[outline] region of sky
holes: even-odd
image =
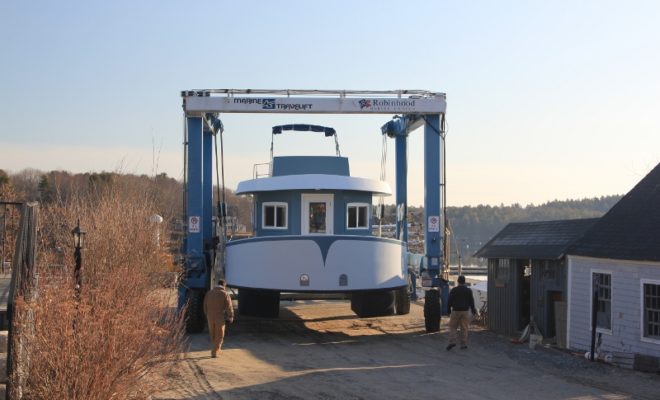
[[[0,3],[0,169],[17,172],[25,168],[79,172],[117,171],[150,175],[163,172],[180,180],[183,176],[183,119],[180,90],[213,88],[377,90],[418,89],[447,93],[447,200],[448,206],[526,204],[626,193],[660,161],[660,2],[654,1],[370,1],[105,1],[5,1]],[[342,155],[350,158],[352,175],[379,179],[382,148],[380,128],[391,116],[352,116],[231,114],[223,116],[226,186],[234,189],[239,181],[252,178],[252,165],[269,161],[270,126],[285,123],[313,123],[337,128]],[[334,142],[297,132],[275,140],[275,154],[334,154]],[[420,129],[409,136],[409,204],[423,204],[423,135]],[[394,142],[389,142],[387,178],[394,189]]]

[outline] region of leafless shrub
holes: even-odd
[[[30,362],[24,397],[28,399],[82,399],[86,400],[117,399],[147,399],[162,382],[158,380],[181,352],[184,345],[184,325],[180,314],[171,307],[173,291],[160,288],[152,275],[166,269],[170,259],[159,244],[149,217],[156,212],[146,191],[134,186],[111,186],[87,196],[75,196],[66,201],[55,201],[42,211],[39,288],[37,300],[21,306],[33,310],[34,332],[27,348]],[[79,291],[75,289],[71,230],[78,220],[87,233],[83,252],[82,285]],[[64,261],[62,268],[47,268]]]

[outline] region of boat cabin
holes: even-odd
[[[253,196],[253,217],[254,237],[232,241],[226,243],[225,274],[228,285],[239,289],[239,311],[247,315],[263,314],[264,304],[271,308],[269,315],[277,314],[280,292],[341,292],[350,294],[354,311],[360,316],[392,314],[395,290],[407,290],[408,280],[405,259],[405,243],[399,240],[373,236],[371,223],[372,203],[374,195],[391,195],[391,190],[387,182],[350,176],[348,158],[339,156],[285,156],[272,158],[269,175],[240,182],[235,193]]]
[[[389,194],[389,189],[384,182],[350,177],[348,159],[344,157],[320,156],[290,156],[286,157],[274,157],[272,165],[272,177],[256,179],[239,183],[237,194],[252,193],[254,203],[253,224],[256,237],[296,235],[371,235],[371,208],[373,194]]]

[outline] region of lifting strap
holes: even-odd
[[[213,268],[219,271],[221,278],[225,279],[225,247],[227,235],[226,218],[227,207],[226,206],[226,194],[224,172],[224,157],[223,134],[224,129],[219,130],[219,135],[214,136],[216,166],[216,187],[218,200],[217,201],[217,206],[218,210],[216,222],[215,224],[220,224],[221,232],[215,251],[215,258],[213,262]],[[220,136],[220,141],[221,155],[219,159],[217,149],[217,137]],[[220,176],[222,181],[222,197],[220,190]],[[220,164],[221,173],[218,175],[218,164]],[[217,231],[217,225],[216,226],[216,233]]]
[[[382,148],[381,155],[380,174],[379,179],[384,182],[386,180],[387,160],[387,136],[382,134]],[[377,218],[379,222],[379,229],[378,236],[382,236],[382,225],[384,213],[384,195],[379,195],[379,199],[377,207]]]

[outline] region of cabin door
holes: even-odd
[[[303,235],[329,235],[333,234],[333,194],[302,194],[302,224],[301,231]]]

